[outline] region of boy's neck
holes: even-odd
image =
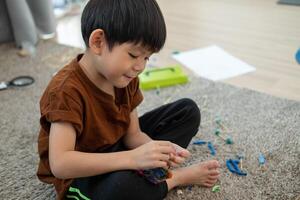
[[[79,64],[82,69],[86,75],[98,88],[106,93],[115,97],[114,86],[106,80],[106,78],[101,74],[97,71],[96,66],[95,68],[96,63],[93,62],[94,59],[93,58],[87,50],[83,55],[79,62]]]

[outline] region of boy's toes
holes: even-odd
[[[220,175],[220,171],[216,169],[213,169],[209,171],[209,176],[219,176]]]
[[[218,180],[219,176],[220,175],[212,175],[214,176],[209,176],[208,179],[211,180]]]
[[[215,184],[207,182],[206,182],[202,185],[209,188],[210,188]]]
[[[207,168],[210,169],[215,169],[220,167],[220,165],[218,161],[216,160],[211,160],[207,162]]]
[[[208,180],[204,182],[210,184],[214,185],[217,181],[218,180]]]

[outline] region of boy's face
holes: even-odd
[[[140,45],[138,45],[131,43],[125,43],[121,44],[117,44],[110,50],[106,44],[101,51],[101,55],[96,57],[96,62],[97,70],[101,75],[105,77],[106,81],[116,87],[121,88],[125,87],[129,84],[131,80],[138,76],[145,68],[146,63],[149,57],[153,54],[145,48]]]

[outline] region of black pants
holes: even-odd
[[[168,191],[167,184],[165,181],[156,185],[149,182],[132,170],[122,170],[91,177],[78,178],[74,180],[66,196],[66,199],[86,199],[85,197],[95,200],[144,200],[161,200],[166,196]],[[182,99],[177,101],[160,107],[143,115],[139,119],[141,130],[149,135],[153,140],[167,140],[177,144],[186,149],[193,136],[197,133],[200,122],[200,112],[195,102],[189,99]],[[113,152],[125,150],[122,142],[120,141],[107,150],[107,152]]]

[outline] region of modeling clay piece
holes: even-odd
[[[222,139],[227,143],[225,144],[233,144],[233,139],[232,141],[231,137],[224,138],[221,134],[221,130],[217,128],[216,130],[215,128],[215,135],[216,135]]]
[[[193,187],[193,185],[189,185],[188,187],[187,185],[188,190],[191,191]]]
[[[265,164],[266,160],[263,154],[261,153],[260,152],[258,159],[260,168],[264,171],[266,171],[266,167]]]
[[[218,128],[215,129],[215,134],[218,136],[220,136],[221,132],[222,131]]]
[[[212,188],[212,192],[214,192],[215,193],[220,191],[220,185],[216,185]]]
[[[180,189],[178,189],[177,192],[178,195],[183,195],[183,191]]]
[[[240,170],[238,166],[240,162],[239,160],[228,159],[227,161],[226,159],[226,165],[230,172],[237,174],[241,176],[246,176],[247,174],[247,173]]]
[[[265,163],[265,158],[263,154],[261,153],[260,152],[259,156],[258,160],[259,158],[259,163],[260,165],[264,165]]]
[[[155,169],[142,170],[138,170],[138,173],[144,177],[149,181],[154,184],[157,184],[167,179],[172,177],[172,174],[167,170],[163,168],[153,168]]]
[[[299,65],[300,63],[300,48],[299,48],[295,55],[296,60],[298,63]]]
[[[216,154],[215,148],[213,146],[211,142],[208,142],[208,147],[210,151],[211,155],[215,156]]]
[[[160,87],[156,87],[156,94],[159,95],[160,95]]]
[[[207,142],[199,139],[195,141],[192,143],[195,145],[203,145],[207,143]]]

